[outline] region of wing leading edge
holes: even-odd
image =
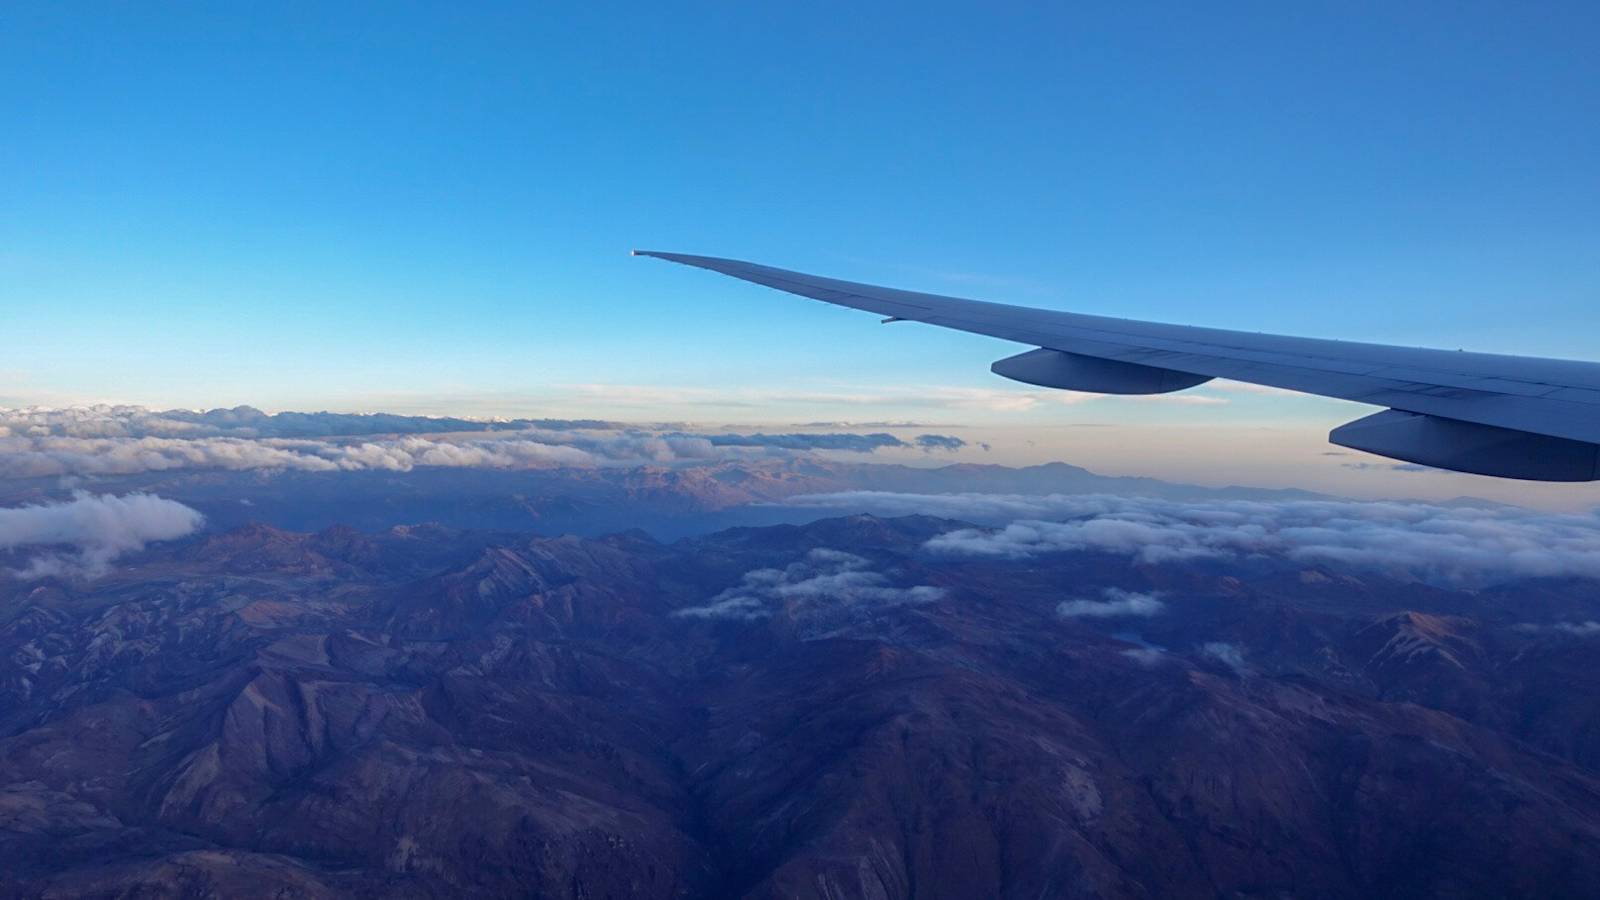
[[[1329,436],[1334,443],[1401,460],[1474,473],[1535,480],[1587,481],[1600,479],[1600,363],[1509,356],[1272,335],[1147,322],[1017,306],[913,292],[816,276],[730,259],[651,251],[636,253],[717,272],[787,292],[900,320],[916,321],[1009,340],[1038,348],[996,362],[992,369],[1003,377],[1043,386],[1103,393],[1146,394],[1180,390],[1217,377],[1387,407],[1383,411],[1337,428]]]

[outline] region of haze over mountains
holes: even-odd
[[[111,494],[154,493],[200,510],[216,528],[258,521],[289,529],[316,530],[340,523],[368,530],[427,521],[470,529],[530,529],[545,533],[597,534],[638,527],[665,539],[738,524],[802,521],[828,514],[808,507],[779,508],[788,497],[866,489],[934,493],[969,491],[1030,494],[1106,492],[1174,497],[1221,496],[1267,498],[1310,494],[1245,488],[1218,491],[1146,478],[1104,477],[1061,462],[1019,469],[979,464],[936,465],[944,452],[967,443],[960,437],[934,433],[822,430],[744,433],[669,425],[646,428],[592,420],[514,420],[493,422],[412,416],[281,413],[269,415],[247,407],[203,412],[116,407],[0,411],[0,503],[12,505],[64,499],[80,488]],[[912,453],[921,466],[867,462],[886,448]]]
[[[1473,503],[1358,502],[1297,492],[1204,488],[1139,478],[1108,478],[1071,466],[906,465],[872,462],[874,433],[807,430],[758,435],[575,422],[473,423],[467,420],[85,410],[12,413],[4,437],[16,457],[79,467],[0,479],[0,896],[274,896],[841,897],[1585,896],[1600,879],[1600,675],[1600,518]]]

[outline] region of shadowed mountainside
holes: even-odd
[[[1600,618],[1593,582],[1541,580],[1467,592],[1265,558],[1231,568],[1071,552],[1023,562],[939,558],[922,545],[959,522],[858,516],[797,526],[742,528],[663,545],[636,531],[593,540],[462,532],[431,526],[365,534],[344,527],[306,535],[255,525],[160,547],[97,582],[0,580],[0,860],[5,896],[273,896],[850,897],[1583,896],[1600,878],[1600,736],[1592,638],[1522,626],[1530,607]],[[1110,589],[1159,597],[1159,613],[1128,617],[1061,616],[1057,604]]]

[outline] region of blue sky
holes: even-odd
[[[927,418],[1009,427],[1078,423],[1333,423],[1360,410],[1346,404],[1214,391],[1218,405],[1021,401],[986,365],[1016,348],[983,338],[898,326],[626,254],[633,246],[727,255],[897,286],[1117,315],[1323,336],[1587,358],[1600,358],[1600,7],[1591,4],[1456,4],[340,4],[5,4],[0,18],[0,301],[13,336],[0,378],[0,403],[127,402],[517,414],[549,412],[730,421]]]

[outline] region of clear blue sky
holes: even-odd
[[[1011,387],[986,369],[1014,346],[910,325],[884,330],[868,318],[626,254],[633,246],[727,255],[899,286],[1150,319],[1428,345],[1600,359],[1600,6],[1591,3],[911,4],[315,4],[8,4],[0,7],[0,301],[9,342],[0,370],[0,404],[125,400],[162,405],[576,413],[755,421],[834,416],[1063,423],[1087,415],[1137,423],[1346,418],[1344,407],[1236,394],[1221,408],[1144,404],[1006,405]]]

